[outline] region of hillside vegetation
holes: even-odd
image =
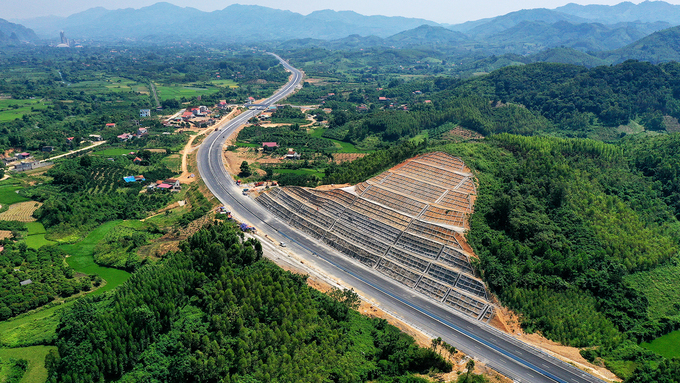
[[[289,382],[346,381],[397,381],[413,372],[450,371],[452,366],[431,349],[418,348],[412,339],[381,319],[367,319],[354,310],[359,298],[351,291],[337,292],[327,296],[307,286],[304,277],[285,272],[263,258],[261,245],[257,240],[247,239],[232,223],[207,226],[181,245],[181,250],[160,264],[143,268],[113,294],[79,300],[63,317],[58,332],[58,354],[52,353],[47,360],[53,382],[86,382],[104,379],[125,382],[152,381],[183,382],[188,380],[202,382],[284,381]],[[409,381],[423,381],[412,376]]]

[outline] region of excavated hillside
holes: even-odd
[[[476,190],[474,177],[461,159],[442,152],[434,152],[415,157],[381,174],[355,186],[326,190],[292,187],[276,188],[257,197],[257,201],[292,226],[326,243],[344,254],[381,273],[468,316],[488,322],[494,315],[495,308],[483,282],[475,275],[470,263],[472,252],[463,235],[468,227],[468,216],[472,212]]]

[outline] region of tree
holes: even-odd
[[[470,359],[466,364],[466,368],[467,370],[466,375],[467,373],[466,379],[466,383],[469,379],[469,377],[471,373],[474,369],[475,365],[475,363],[474,359]]]
[[[240,171],[239,176],[243,177],[247,177],[251,175],[253,173],[252,172],[249,165],[247,161],[243,161],[240,166]]]
[[[85,155],[81,157],[79,163],[80,161],[80,166],[84,168],[89,168],[92,164],[92,159],[90,156],[86,155]]]

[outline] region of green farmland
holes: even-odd
[[[46,110],[50,105],[42,100],[33,99],[26,100],[4,99],[0,99],[0,122],[6,122],[21,118],[25,115],[38,111]]]

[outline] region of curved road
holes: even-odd
[[[340,279],[360,292],[380,302],[380,307],[399,316],[408,323],[437,336],[502,374],[518,382],[603,383],[599,379],[511,337],[480,321],[470,319],[448,309],[442,304],[412,290],[354,261],[322,243],[303,234],[285,224],[249,197],[242,195],[241,191],[227,172],[223,162],[223,145],[229,135],[237,128],[262,111],[255,109],[244,112],[207,137],[201,145],[197,157],[199,173],[210,190],[224,205],[229,206],[234,214],[276,240],[287,242],[291,251],[322,268],[324,273]],[[272,96],[259,104],[269,106],[288,96],[299,86],[303,74],[276,55],[272,53],[292,75],[290,81]]]

